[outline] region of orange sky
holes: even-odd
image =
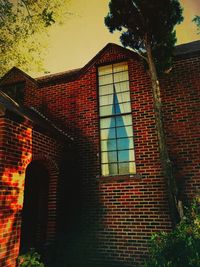
[[[200,15],[200,0],[180,0],[180,2],[184,9],[183,11],[184,21],[178,26],[177,27],[177,34],[178,44],[185,43],[195,40],[199,40],[200,39],[200,35],[197,35],[197,29],[196,25],[192,22],[191,22],[195,15]]]
[[[104,25],[104,18],[108,11],[108,6],[109,0],[71,0],[70,10],[74,15],[71,16],[63,26],[59,26],[52,28],[49,43],[49,47],[47,56],[45,60],[45,68],[52,73],[58,72],[80,67],[84,65],[109,42],[114,42],[120,44],[119,39],[119,33],[111,34]],[[199,39],[200,35],[197,35],[197,30],[195,24],[191,22],[194,15],[200,15],[200,0],[179,0],[184,8],[184,16],[185,18],[183,23],[177,27],[178,44],[185,43]]]

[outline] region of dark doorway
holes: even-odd
[[[37,251],[41,252],[44,246],[46,239],[47,226],[48,210],[48,198],[49,176],[47,169],[38,161],[32,161],[28,166],[26,171],[24,193],[24,202],[22,212],[21,238],[20,250],[22,254],[31,248],[37,249]]]

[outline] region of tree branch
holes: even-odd
[[[31,20],[31,16],[32,17],[29,9],[28,6],[24,0],[21,0],[22,3],[25,7],[27,11],[29,19],[30,18]]]
[[[133,51],[134,52],[140,56],[142,58],[148,63],[148,58],[142,54],[142,53],[135,49],[132,49]]]

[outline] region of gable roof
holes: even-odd
[[[81,68],[71,70],[54,74],[47,75],[36,79],[41,86],[44,86],[48,84],[53,84],[59,82],[67,82],[72,81],[76,79],[81,75],[85,73],[88,69],[89,68],[94,65],[103,54],[108,50],[113,48],[121,50],[124,53],[131,57],[136,57],[137,59],[138,55],[135,52],[129,49],[123,47],[114,43],[109,43],[98,52],[86,65]],[[179,45],[175,47],[174,55],[177,59],[180,57],[188,57],[195,56],[200,53],[200,41],[196,41],[188,43]]]
[[[37,85],[37,81],[26,73],[20,69],[16,67],[14,67],[10,69],[0,80],[0,85],[4,83],[4,80],[5,82],[8,78],[9,80],[10,75],[14,74],[15,73],[16,73],[25,79],[27,79],[36,85]]]
[[[36,78],[35,79],[30,76],[21,70],[15,67],[14,67],[3,76],[0,80],[0,85],[7,79],[8,79],[10,74],[14,72],[18,73],[35,84],[36,86],[41,87],[58,83],[65,82],[73,81],[73,80],[77,79],[83,74],[100,59],[101,56],[108,50],[114,48],[119,50],[131,57],[135,57],[138,58],[138,55],[134,52],[133,51],[116,44],[112,43],[109,43],[98,52],[86,65],[81,68],[79,68],[62,72],[47,75]],[[179,45],[175,47],[175,49],[174,53],[175,59],[192,57],[200,54],[200,41],[195,41],[188,43]]]
[[[43,86],[56,83],[59,82],[67,82],[72,81],[80,77],[80,75],[84,74],[89,68],[93,66],[104,53],[106,53],[107,50],[115,48],[116,49],[120,50],[124,53],[132,57],[135,56],[137,57],[137,54],[134,52],[119,45],[112,43],[108,43],[105,47],[98,52],[86,65],[81,68],[75,69],[68,71],[48,75],[36,78],[37,81],[40,86]]]

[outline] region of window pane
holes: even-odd
[[[129,81],[127,81],[123,82],[117,83],[113,86],[115,86],[115,89],[116,93],[124,92],[125,91],[129,91]]]
[[[109,175],[113,175],[118,173],[118,167],[116,163],[111,163],[113,164],[109,164]]]
[[[128,70],[128,66],[127,62],[123,62],[115,64],[113,66],[113,71],[116,72]]]
[[[135,162],[129,162],[129,173],[133,173],[131,174],[136,173],[136,166]]]
[[[119,138],[123,138],[131,136],[133,136],[133,131],[132,126],[128,126],[124,127],[121,127],[117,128],[117,137]]]
[[[135,162],[129,162],[125,163],[119,163],[119,174],[136,173],[136,171]]]
[[[119,168],[119,174],[128,174],[129,172],[129,162],[125,163],[120,163],[118,164]]]
[[[132,125],[132,116],[130,115],[125,115],[123,116],[116,116],[116,126],[119,126]]]
[[[122,150],[124,151],[119,151],[118,154],[118,161],[121,162],[125,162],[130,161],[129,156],[129,150]]]
[[[117,148],[116,143],[116,139],[109,139],[107,140],[101,141],[101,147],[102,151],[109,151],[116,150]]]
[[[130,102],[125,102],[127,103],[117,103],[116,106],[115,104],[116,114],[126,113],[131,112],[131,107]]]
[[[104,106],[100,107],[100,116],[114,115],[113,114],[114,112],[113,105],[108,105],[110,106]]]
[[[99,85],[101,86],[102,85],[109,84],[113,82],[113,78],[112,74],[110,74],[103,76],[99,77]]]
[[[116,127],[115,126],[115,118],[114,117],[111,117],[107,118],[102,118],[100,121],[100,127],[101,129],[106,128]]]
[[[99,75],[103,75],[108,74],[112,72],[112,65],[108,65],[104,66],[98,68]]]
[[[99,88],[99,95],[101,96],[102,95],[113,94],[113,84],[109,84],[111,85],[107,85],[101,86]]]
[[[102,164],[101,168],[102,166],[102,175],[104,176],[108,176],[109,174],[109,165],[107,164]]]
[[[102,164],[101,167],[101,171],[103,176],[108,176],[109,175],[109,171],[108,164]]]
[[[114,74],[114,82],[127,81],[128,79],[128,73],[126,70],[125,72],[121,72],[117,73]]]
[[[117,152],[115,151],[113,152],[107,152],[108,156],[108,161],[109,163],[113,162],[117,162]]]
[[[117,149],[119,150],[130,149],[134,147],[133,141],[133,137],[129,137],[131,138],[123,138],[117,139]]]
[[[102,175],[104,176],[113,175],[118,173],[117,164],[115,163],[111,163],[113,164],[102,164]]]
[[[112,105],[113,103],[113,94],[109,95],[103,96],[100,96],[99,101],[100,106],[107,105]]]
[[[102,163],[106,163],[117,162],[117,152],[115,151],[111,152],[102,152],[101,155]]]
[[[115,128],[109,128],[111,129],[107,129],[101,130],[101,140],[113,139],[116,138],[116,132]]]
[[[118,161],[120,162],[129,161],[133,161],[135,160],[134,155],[134,150],[121,150],[123,151],[118,151]]]
[[[128,137],[127,131],[126,127],[121,127],[117,128],[117,136],[118,138],[122,137],[126,138],[124,137]]]
[[[134,149],[130,150],[129,151],[129,157],[130,161],[135,161],[135,153]]]
[[[118,103],[126,102],[130,101],[130,93],[129,92],[126,92],[122,93],[118,93],[116,94],[116,98],[118,101]]]

